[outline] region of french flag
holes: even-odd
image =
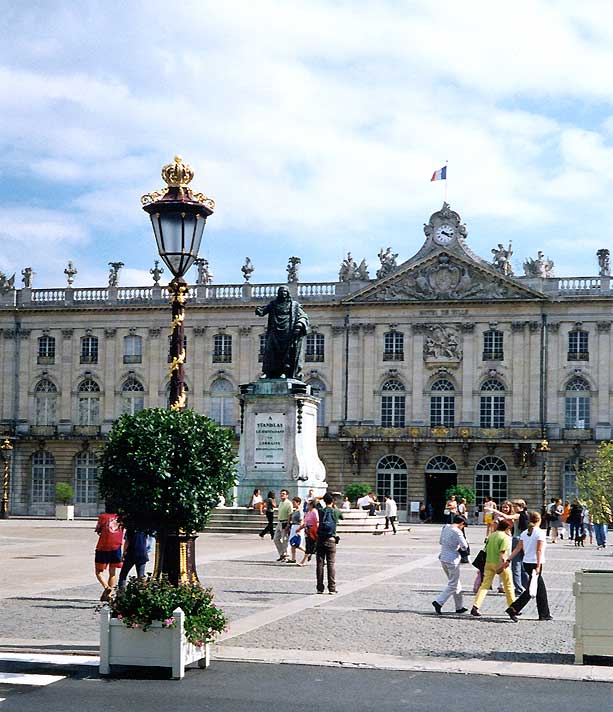
[[[433,181],[442,180],[446,180],[447,166],[445,166],[440,169],[434,172],[431,179],[431,183]]]

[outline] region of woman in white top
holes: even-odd
[[[255,488],[247,506],[247,507],[259,510],[260,515],[263,515],[263,511],[265,504],[259,488]]]
[[[542,568],[545,561],[546,537],[545,533],[540,527],[541,517],[538,512],[530,512],[528,529],[521,533],[519,542],[511,554],[510,560],[523,551],[523,564],[529,576],[538,576],[536,599],[539,621],[548,621],[552,620],[549,609],[546,587],[542,575]],[[512,621],[517,622],[517,616],[530,599],[529,587],[527,587],[521,595],[506,611]]]

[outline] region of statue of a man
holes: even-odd
[[[268,322],[266,336],[266,344],[263,359],[263,372],[266,378],[297,378],[300,372],[299,359],[302,339],[307,333],[309,322],[308,317],[298,302],[292,300],[289,290],[283,286],[278,289],[276,298],[264,307],[256,307],[256,315],[261,316],[268,315]]]

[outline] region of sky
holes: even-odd
[[[333,281],[348,250],[358,262],[365,258],[374,277],[379,249],[391,246],[403,262],[423,244],[423,224],[443,203],[445,182],[430,182],[431,173],[448,162],[447,200],[467,225],[469,247],[489,261],[494,246],[512,241],[515,273],[540,249],[554,261],[556,276],[597,275],[596,250],[612,246],[613,220],[613,5],[607,0],[508,3],[411,0],[350,1],[296,0],[141,2],[0,1],[3,20],[0,47],[0,268],[7,275],[29,266],[35,271],[34,287],[61,287],[68,259],[78,268],[75,287],[106,285],[109,261],[124,261],[119,285],[151,285],[149,270],[158,256],[150,224],[140,205],[140,196],[163,185],[159,170],[178,153],[196,171],[192,186],[215,200],[217,208],[207,223],[201,249],[218,284],[242,282],[240,267],[249,255],[255,268],[252,283],[285,281],[288,257],[301,257],[300,281]]]

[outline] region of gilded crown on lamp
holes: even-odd
[[[161,175],[168,187],[145,194],[141,198],[141,204],[145,206],[163,199],[168,193],[169,189],[181,193],[183,198],[192,201],[199,203],[205,206],[212,212],[215,207],[215,202],[202,193],[195,193],[188,187],[194,176],[194,171],[192,167],[184,163],[181,156],[175,155],[173,163],[166,164],[161,171]]]

